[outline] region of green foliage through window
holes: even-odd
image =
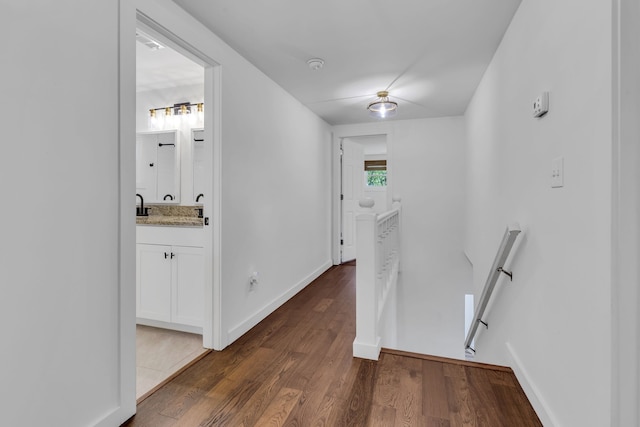
[[[386,170],[367,170],[366,173],[366,186],[387,186],[387,179]]]

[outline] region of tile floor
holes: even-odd
[[[209,350],[202,348],[202,336],[194,334],[140,325],[136,326],[136,399],[140,398],[187,364]]]

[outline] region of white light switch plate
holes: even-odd
[[[551,188],[559,188],[564,186],[564,157],[559,157],[552,160],[551,183]]]
[[[543,92],[534,100],[533,105],[533,117],[537,118],[542,116],[546,114],[549,110],[549,92]]]

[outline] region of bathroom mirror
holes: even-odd
[[[136,192],[144,197],[145,203],[180,203],[180,171],[179,154],[176,131],[142,132],[137,134],[136,143]]]

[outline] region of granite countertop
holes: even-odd
[[[136,225],[143,225],[166,226],[197,227],[203,227],[203,218],[197,217],[197,209],[203,206],[188,206],[166,205],[147,205],[150,212],[148,216],[136,216]]]
[[[149,225],[172,226],[182,226],[203,227],[203,218],[194,217],[178,216],[151,215],[144,217],[136,216],[136,225]]]

